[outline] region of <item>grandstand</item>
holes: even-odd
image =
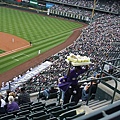
[[[44,10],[44,15],[46,10],[45,3],[50,3],[54,6],[52,6],[49,11],[51,16],[56,17],[88,23],[88,26],[82,29],[81,33],[77,39],[70,45],[64,49],[47,58],[41,63],[37,66],[31,67],[25,70],[24,74],[20,75],[15,78],[12,78],[11,82],[5,86],[1,88],[1,92],[3,95],[6,91],[6,89],[10,89],[13,91],[19,92],[19,88],[24,86],[26,87],[26,91],[30,93],[32,102],[31,102],[26,105],[21,105],[19,111],[15,111],[11,113],[6,113],[0,116],[0,120],[14,119],[15,120],[36,120],[40,119],[45,120],[93,120],[91,119],[100,120],[120,120],[120,44],[120,37],[119,30],[120,32],[119,24],[120,18],[119,13],[120,1],[116,0],[83,0],[44,0],[39,4],[42,6],[32,6],[32,8],[40,10],[40,9]],[[77,105],[73,102],[66,104],[62,104],[62,101],[60,101],[60,91],[54,94],[50,94],[49,98],[41,99],[40,92],[46,88],[52,85],[57,86],[58,78],[66,74],[67,73],[68,65],[65,60],[70,53],[78,54],[84,56],[89,56],[93,64],[89,65],[89,70],[78,78],[80,86],[87,82],[87,83],[92,82],[91,80],[94,75],[99,75],[99,78],[94,77],[94,81],[97,81],[98,85],[96,93],[91,95],[89,90],[87,101],[80,100]],[[4,4],[12,6],[16,5],[20,7],[23,6],[27,7],[30,5],[27,3],[19,3],[15,1],[4,0]],[[112,68],[112,73],[105,67],[106,65]]]

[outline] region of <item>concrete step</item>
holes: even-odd
[[[108,101],[101,103],[97,105],[91,107],[92,111],[93,110],[99,109],[108,105],[112,102],[111,101]]]
[[[108,100],[104,100],[100,101],[95,101],[95,102],[91,104],[87,104],[90,106],[88,107],[93,107],[97,105],[101,104],[107,101]]]

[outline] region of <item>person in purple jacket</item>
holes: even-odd
[[[9,96],[8,99],[9,103],[7,105],[7,112],[13,112],[11,111],[19,110],[19,106],[18,103],[14,101],[14,97],[13,96]]]
[[[80,75],[87,71],[88,70],[88,66],[87,64],[85,68],[82,68],[82,66],[75,66],[72,70],[71,67],[71,63],[69,63],[69,67],[67,75],[66,82],[62,84],[60,84],[58,85],[60,89],[61,89],[65,92],[64,95],[64,99],[63,104],[69,103],[70,101],[70,99],[73,103],[73,101],[77,104],[79,101],[79,95],[80,93],[79,92],[78,79],[77,79],[79,75]],[[71,98],[71,97],[72,95],[72,99],[69,98]]]

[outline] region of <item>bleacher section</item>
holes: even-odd
[[[32,102],[28,104],[20,106],[20,110],[2,115],[0,115],[0,120],[10,120],[8,119],[18,120],[75,120],[120,120],[120,48],[118,43],[120,42],[119,35],[119,17],[115,14],[116,12],[118,16],[119,10],[115,7],[118,5],[116,0],[111,0],[106,2],[102,0],[98,0],[96,4],[95,21],[89,24],[89,26],[82,30],[82,33],[78,39],[71,45],[65,49],[47,59],[49,61],[54,63],[46,69],[42,70],[37,74],[26,81],[22,83],[14,90],[19,93],[19,87],[26,87],[26,91],[30,93]],[[88,72],[80,76],[79,81],[80,85],[85,82],[91,82],[90,78],[94,76],[95,73],[100,75],[100,77],[93,80],[98,81],[98,86],[96,94],[94,95],[94,99],[91,99],[90,92],[87,101],[81,101],[76,105],[70,102],[70,103],[63,105],[59,98],[60,93],[51,94],[49,98],[44,100],[40,98],[39,93],[47,87],[53,85],[57,86],[57,82],[58,78],[66,74],[68,65],[65,61],[66,57],[70,53],[71,53],[89,56],[94,64],[90,65],[90,68]],[[93,4],[93,0],[86,1],[82,0],[78,1],[78,0],[73,1],[73,0],[57,0],[45,0],[55,4],[51,9],[51,14],[59,15],[64,13],[64,12],[68,13],[73,14],[80,14],[80,17],[85,13],[85,17],[89,17],[90,19],[91,11]],[[113,71],[112,73],[105,69],[105,65],[112,67]],[[20,76],[12,80],[12,82],[18,81],[23,76]],[[76,9],[75,5],[81,8]],[[28,73],[33,70],[29,69],[31,70],[25,72]],[[61,9],[63,12],[60,13]],[[75,15],[74,17],[79,17]]]

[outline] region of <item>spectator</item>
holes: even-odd
[[[21,88],[20,93],[18,97],[18,103],[19,105],[22,104],[30,102],[30,97],[29,92],[28,94],[25,90],[25,88]]]
[[[47,99],[48,99],[51,93],[55,93],[59,90],[57,89],[53,86],[51,86],[50,89],[48,88],[44,90],[43,91],[42,93],[46,100]]]
[[[59,78],[58,81],[58,86],[60,89],[60,99],[59,97],[60,101],[64,101],[64,93],[65,95],[64,89],[63,91],[64,87],[65,83],[66,84],[67,77],[65,76],[63,76]],[[62,88],[63,85],[63,89]]]
[[[0,114],[2,114],[6,113],[6,111],[5,107],[6,103],[2,96],[2,94],[0,94]]]
[[[8,101],[9,93],[12,91],[8,90],[6,92],[5,102],[8,103]]]
[[[81,97],[82,101],[86,101],[88,98],[89,91],[90,83],[89,83],[87,84],[86,84],[82,91],[82,99]]]
[[[82,91],[82,96],[81,98],[84,102],[85,101],[88,99],[88,95],[90,95],[89,99],[94,99],[95,97],[96,92],[99,81],[94,80],[95,78],[96,77],[91,77],[90,80],[91,78],[91,82],[87,83],[84,87]],[[99,75],[97,75],[96,78],[100,78],[99,77]]]
[[[15,100],[16,97],[16,94],[14,92],[10,92],[9,95],[9,96],[13,96]]]
[[[9,103],[7,105],[7,112],[11,112],[16,110],[20,110],[19,109],[18,103],[14,101],[14,97],[13,96],[9,96],[8,99]]]

